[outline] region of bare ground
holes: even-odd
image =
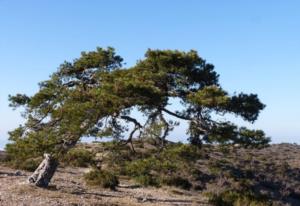
[[[124,179],[120,181],[121,183],[116,191],[98,188],[93,188],[86,186],[82,178],[85,169],[79,168],[59,168],[58,172],[55,175],[51,185],[46,189],[39,188],[27,184],[26,181],[30,173],[23,171],[17,171],[0,165],[0,205],[7,206],[21,205],[26,206],[45,205],[49,206],[53,205],[68,205],[77,206],[81,205],[108,206],[126,205],[161,206],[174,205],[183,206],[194,205],[205,206],[209,205],[206,199],[197,192],[187,191],[169,187],[155,188],[140,188]]]

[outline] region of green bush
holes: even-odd
[[[125,171],[127,175],[132,176],[146,175],[152,173],[150,172],[163,173],[167,173],[174,172],[178,169],[177,166],[173,160],[173,162],[168,160],[156,158],[155,157],[151,157],[149,158],[141,159],[129,162],[126,163],[125,167]]]
[[[34,150],[32,148],[28,148],[26,147],[27,145],[20,141],[18,143],[12,144],[7,144],[5,149],[7,154],[4,161],[7,165],[16,169],[20,169],[30,171],[34,171],[38,166],[41,160],[41,159],[36,157],[42,156],[42,153],[38,154],[36,154]],[[28,146],[30,146],[29,143]]]
[[[44,153],[53,153],[55,147],[49,146],[54,144],[56,136],[49,136],[47,131],[45,131],[40,134],[31,134],[27,136],[29,137],[23,138],[22,135],[25,129],[22,127],[20,127],[8,134],[10,135],[9,140],[13,143],[6,144],[5,148],[6,156],[5,160],[7,165],[17,169],[21,169],[30,171],[34,171],[38,166],[41,162]],[[47,136],[47,138],[44,137]]]
[[[200,157],[201,153],[199,149],[195,146],[182,144],[179,143],[177,144],[168,145],[165,149],[160,152],[155,152],[150,155],[150,157],[129,161],[126,162],[124,168],[124,175],[132,177],[139,183],[145,186],[159,186],[162,184],[170,185],[178,187],[185,189],[189,189],[193,186],[188,180],[180,177],[180,173],[185,173],[193,169],[194,160]]]
[[[158,170],[160,166],[160,164],[158,160],[154,158],[149,158],[145,159],[141,159],[135,161],[127,162],[125,168],[125,174],[131,177],[133,177],[136,182],[144,186],[156,186],[156,187],[160,186],[160,181],[158,175],[154,175],[152,174],[153,172]]]
[[[157,169],[157,167],[158,163],[156,159],[152,158],[148,158],[146,159],[142,159],[134,161],[128,162],[126,163],[125,167],[125,171],[126,175],[131,176],[136,176],[149,175],[152,170]]]
[[[126,175],[125,166],[126,163],[138,158],[138,154],[133,152],[128,145],[120,144],[120,143],[116,141],[113,141],[109,142],[104,142],[100,143],[101,147],[101,150],[97,151],[104,154],[102,160],[106,165],[108,167],[112,170],[116,172],[116,174],[122,175]]]
[[[6,162],[7,165],[16,169],[19,169],[28,171],[32,172],[35,171],[41,162],[42,160],[42,158],[30,158],[22,161],[18,160],[10,160]]]
[[[197,147],[193,145],[178,143],[167,146],[163,151],[161,155],[162,157],[166,159],[175,160],[192,161],[200,158],[201,156],[202,158],[202,151]]]
[[[93,164],[94,162],[94,153],[88,150],[80,148],[76,148],[71,150],[62,158],[62,162],[64,162],[64,164],[76,167],[87,167]]]
[[[42,158],[38,158],[34,159],[28,159],[23,162],[21,164],[20,163],[18,167],[20,168],[18,169],[21,169],[29,171],[35,171],[41,162],[42,160]]]
[[[134,176],[135,181],[143,186],[152,186],[159,187],[161,185],[160,178],[157,176],[152,175],[148,174],[149,175],[142,175],[135,177]]]
[[[112,172],[101,170],[95,169],[89,172],[90,173],[85,174],[84,178],[87,184],[91,186],[100,186],[100,187],[113,189],[113,190],[118,186],[119,182],[118,177],[111,173]]]

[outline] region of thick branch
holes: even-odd
[[[163,123],[164,123],[165,127],[164,132],[161,138],[162,142],[162,147],[164,147],[164,143],[167,136],[170,130],[170,126],[169,124],[165,119],[162,113],[160,113],[160,118]]]
[[[126,120],[127,121],[133,122],[136,126],[138,126],[140,128],[142,128],[142,125],[135,119],[129,116],[126,116],[124,115],[119,118]]]
[[[135,119],[129,116],[124,115],[120,117],[120,118],[130,122],[134,123],[134,125],[135,125],[133,130],[131,132],[128,138],[125,143],[126,144],[130,143],[133,151],[135,152],[135,150],[132,142],[133,136],[136,131],[141,129],[142,127],[142,125]]]
[[[161,110],[172,116],[174,116],[180,119],[191,121],[194,119],[181,115],[178,114],[168,110],[164,108],[161,109]]]

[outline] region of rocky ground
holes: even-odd
[[[126,180],[121,180],[120,186],[114,191],[98,188],[91,188],[86,186],[82,178],[82,176],[86,169],[80,168],[60,168],[55,175],[51,185],[48,189],[43,189],[28,185],[26,181],[30,173],[23,171],[19,171],[8,168],[4,166],[0,166],[0,205],[7,206],[21,205],[24,206],[47,205],[47,206],[68,205],[76,206],[83,205],[105,206],[130,205],[158,206],[169,205],[182,205],[186,206],[191,205],[209,205],[204,197],[199,196],[199,192],[186,191],[170,187],[156,188],[141,188]]]

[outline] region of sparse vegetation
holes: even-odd
[[[212,193],[213,194],[207,194],[209,198],[209,202],[216,206],[271,206],[271,203],[265,198],[261,197],[257,197],[251,193],[249,193],[245,191],[241,192],[233,191],[225,191],[220,194],[216,194]]]
[[[143,144],[139,141],[133,141],[136,152],[135,154],[128,145],[123,145],[116,142],[111,142],[87,144],[80,144],[68,154],[69,165],[90,167],[98,163],[99,169],[95,168],[85,175],[84,179],[89,187],[100,187],[114,189],[118,187],[119,178],[134,182],[143,187],[169,187],[196,192],[200,195],[206,195],[210,203],[214,205],[231,206],[266,206],[270,205],[275,206],[284,205],[292,201],[298,201],[300,194],[300,186],[299,182],[300,176],[299,163],[298,158],[300,154],[300,148],[296,145],[274,145],[262,149],[244,148],[238,148],[229,145],[225,146],[221,146],[203,145],[201,149],[193,145],[187,144],[167,142],[164,149],[156,148],[153,141],[145,140]],[[18,167],[31,170],[35,167],[39,160],[32,162],[30,160],[22,162]],[[89,163],[93,164],[84,164],[83,158]]]
[[[132,155],[130,147],[125,146],[121,146],[120,153],[116,153],[111,147],[115,144],[107,143],[98,143],[99,147],[108,145],[109,149],[103,149],[107,154],[102,163],[106,165],[106,169],[117,172],[116,174],[129,177],[141,185],[159,187],[165,185],[175,187],[186,190],[197,190],[201,193],[209,194],[210,202],[216,205],[234,205],[232,206],[247,205],[252,206],[269,205],[273,202],[279,202],[285,199],[299,195],[297,191],[300,187],[297,183],[299,176],[296,168],[291,167],[291,163],[289,163],[283,159],[285,157],[274,156],[273,149],[274,146],[262,149],[245,148],[237,148],[233,146],[214,146],[204,145],[201,149],[195,146],[189,144],[175,143],[168,143],[163,150],[153,148],[149,141],[141,147],[137,145],[141,143],[133,144],[136,148],[137,153]],[[110,160],[118,160],[118,155],[127,157],[121,161],[110,164]],[[281,188],[280,192],[277,188]]]

